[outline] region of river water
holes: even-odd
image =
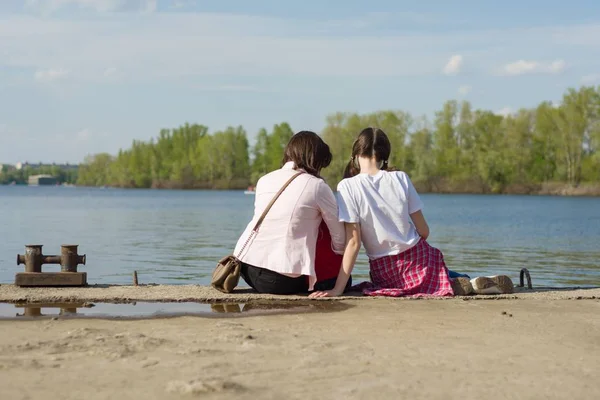
[[[139,283],[192,284],[208,285],[216,260],[231,252],[239,235],[252,215],[254,196],[238,191],[133,190],[63,187],[0,186],[0,283],[13,283],[15,273],[24,270],[24,265],[16,266],[16,254],[24,254],[25,244],[42,244],[44,254],[60,254],[60,244],[79,244],[79,254],[87,254],[87,263],[78,270],[88,272],[88,284],[131,284],[133,270],[138,271]],[[534,285],[571,286],[600,286],[600,198],[583,198],[528,196],[454,195],[423,194],[424,212],[431,229],[430,243],[443,251],[448,268],[473,275],[507,274],[517,281],[521,267],[529,268]],[[362,251],[354,274],[355,282],[368,278],[368,261]],[[44,271],[59,271],[61,266],[45,264]]]

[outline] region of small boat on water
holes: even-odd
[[[253,186],[249,186],[245,192],[244,190],[244,194],[249,195],[255,195],[255,187]]]

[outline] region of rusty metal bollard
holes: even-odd
[[[61,264],[61,272],[77,272],[77,265],[81,264],[85,265],[86,261],[86,255],[78,255],[77,252],[78,245],[61,245],[61,255],[42,255],[42,245],[26,245],[26,251],[24,255],[17,255],[17,265],[25,264],[25,272],[42,272],[42,264]]]
[[[86,255],[78,255],[77,250],[79,245],[61,245],[61,261],[60,263],[61,267],[61,271],[66,272],[77,272],[77,265],[79,264],[86,265]]]
[[[42,250],[42,245],[26,245],[26,250],[24,255],[17,255],[17,265],[25,264],[25,273],[17,273],[15,280],[15,284],[19,286],[81,286],[86,285],[86,273],[76,271],[79,264],[86,265],[86,255],[79,255],[77,252],[78,245],[61,245],[61,255],[43,255]],[[42,272],[42,264],[61,264],[61,273],[51,272]]]
[[[26,245],[26,250],[25,255],[17,255],[17,265],[25,264],[25,272],[35,272],[40,273],[43,258],[42,253],[42,245]]]

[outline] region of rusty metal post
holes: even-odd
[[[59,315],[72,315],[77,314],[77,307],[60,307]]]
[[[25,272],[41,272],[41,267],[43,262],[42,249],[43,245],[26,245],[26,250],[24,255],[17,255],[17,265],[25,264]]]
[[[31,317],[35,317],[42,316],[40,307],[25,307],[23,312],[23,316]]]
[[[77,265],[81,264],[85,265],[86,261],[86,255],[78,255],[77,251],[78,245],[61,245],[61,255],[60,259],[61,269],[62,272],[77,272]]]

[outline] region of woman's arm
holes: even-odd
[[[338,275],[334,289],[328,291],[314,292],[309,295],[309,298],[330,297],[334,297],[342,295],[352,271],[361,245],[361,236],[359,223],[345,223],[346,237],[346,245],[342,262],[342,267]]]
[[[406,189],[406,198],[405,200],[407,204],[409,214],[418,234],[425,240],[429,237],[429,228],[422,212],[423,206],[421,199],[408,175],[404,172],[398,172],[396,176],[399,178],[401,185]]]
[[[429,228],[427,223],[421,210],[420,210],[410,214],[410,216],[416,229],[418,233],[422,238],[426,240],[428,238],[429,234]]]

